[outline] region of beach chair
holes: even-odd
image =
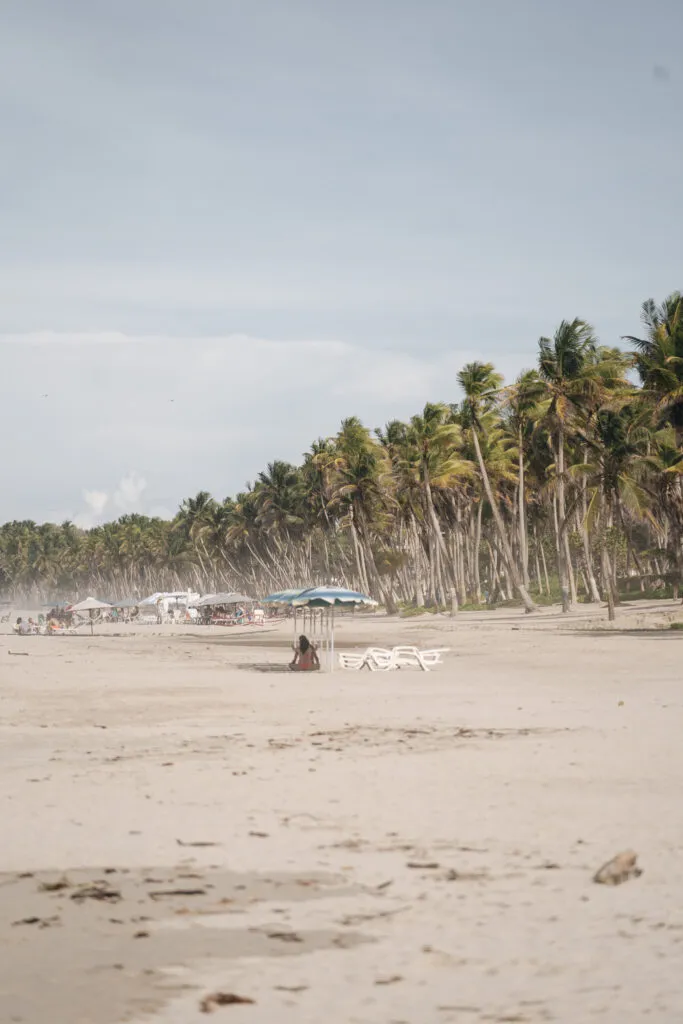
[[[449,652],[451,648],[439,648],[437,649],[430,649],[421,651],[420,653],[423,659],[428,666],[438,665],[443,663],[442,655]]]
[[[371,671],[388,671],[403,668],[418,668],[423,671],[427,671],[442,663],[442,655],[448,652],[451,648],[430,649],[422,651],[415,646],[403,645],[388,649],[373,647],[368,648],[363,652],[338,652],[340,667],[346,670],[359,670],[366,668]]]
[[[371,671],[390,671],[397,667],[393,651],[388,649],[372,647],[367,649],[366,654],[366,666]]]
[[[352,653],[338,652],[339,666],[345,670],[360,670],[363,666],[366,657],[365,652],[361,653]]]
[[[347,670],[360,670],[365,668],[371,671],[386,671],[394,668],[392,652],[388,649],[371,647],[362,652],[338,652],[340,667]]]
[[[367,669],[371,672],[388,672],[395,667],[393,653],[385,647],[369,647],[362,651],[354,651],[350,653],[339,652],[339,663],[342,669],[349,669],[357,671],[361,669]]]
[[[392,654],[393,654],[397,668],[406,667],[418,667],[423,671],[428,671],[442,662],[442,654],[447,652],[449,648],[431,649],[422,651],[414,646],[398,646],[393,648]]]

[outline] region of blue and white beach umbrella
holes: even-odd
[[[300,590],[288,590],[274,593],[263,599],[264,603],[281,604],[288,605],[294,608],[295,614],[295,633],[296,631],[296,611],[301,608],[320,609],[325,609],[329,612],[326,617],[327,629],[327,640],[329,655],[329,668],[332,669],[334,662],[334,608],[339,607],[372,607],[377,605],[377,601],[367,595],[335,586],[321,586]]]
[[[262,603],[285,604],[291,604],[293,599],[304,592],[300,589],[291,589],[273,593],[262,599]]]
[[[289,602],[295,607],[307,606],[312,607],[358,606],[376,606],[378,602],[367,595],[342,588],[333,586],[321,586],[301,591]]]

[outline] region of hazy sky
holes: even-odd
[[[85,524],[133,510],[171,514],[183,497],[205,487],[220,497],[236,492],[274,457],[297,460],[313,438],[334,432],[343,416],[358,414],[371,426],[417,411],[426,400],[457,400],[455,373],[466,359],[487,357],[510,377],[534,362],[537,340],[565,317],[582,316],[593,322],[605,344],[637,331],[640,302],[683,287],[682,1],[674,0],[213,0],[0,0],[0,426],[3,442],[0,518],[75,519]]]

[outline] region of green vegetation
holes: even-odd
[[[537,365],[506,387],[491,363],[475,361],[466,365],[445,389],[464,393],[458,404],[429,403],[407,422],[393,421],[373,433],[355,417],[344,420],[335,436],[315,441],[299,466],[274,460],[244,492],[220,502],[204,491],[184,501],[171,523],[134,514],[84,532],[68,522],[60,525],[13,522],[0,527],[0,591],[12,600],[38,595],[45,601],[92,592],[105,597],[139,595],[158,589],[243,590],[259,594],[289,586],[336,580],[373,594],[388,611],[491,607],[519,601],[528,610],[557,599],[568,609],[574,602],[606,600],[612,617],[617,601],[650,594],[677,596],[683,570],[683,299],[675,292],[659,306],[649,299],[642,308],[643,336],[625,339],[631,350],[601,346],[584,320],[563,321],[551,337],[539,339]]]

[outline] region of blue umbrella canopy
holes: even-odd
[[[262,599],[262,603],[272,603],[291,604],[295,598],[304,592],[300,589],[291,589],[273,593]]]
[[[289,602],[295,607],[317,607],[348,606],[376,606],[378,602],[367,595],[342,588],[333,586],[320,586],[303,590]]]

